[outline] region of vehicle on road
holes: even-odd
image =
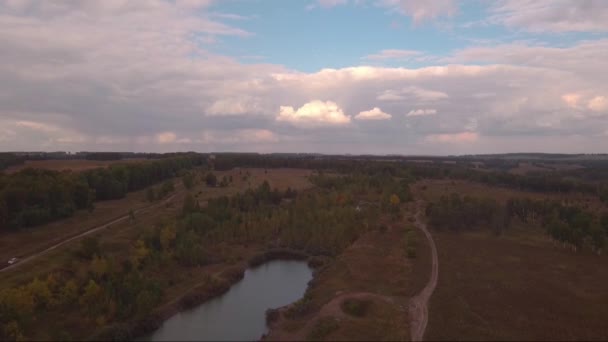
[[[18,262],[20,260],[16,257],[11,258],[9,261],[8,259],[8,264],[11,265],[12,265]]]

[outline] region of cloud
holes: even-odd
[[[384,112],[380,109],[378,107],[374,107],[373,109],[367,111],[363,111],[356,115],[354,119],[361,120],[387,120],[392,118],[392,116],[391,115]]]
[[[426,140],[430,142],[449,143],[471,143],[475,142],[479,139],[479,135],[474,132],[459,132],[461,133],[445,134],[434,134],[427,136]]]
[[[426,116],[438,114],[436,109],[418,109],[416,110],[412,110],[405,115],[409,117],[416,116]]]
[[[382,60],[406,60],[418,56],[422,55],[423,52],[412,50],[385,49],[387,50],[381,50],[379,53],[366,56],[364,59],[377,61]]]
[[[596,96],[589,101],[587,107],[591,110],[597,112],[608,112],[608,99],[604,96]]]
[[[575,108],[577,108],[580,100],[581,99],[581,95],[579,94],[573,93],[569,93],[561,96],[562,99],[568,107]]]
[[[162,144],[166,144],[175,142],[177,139],[177,137],[175,133],[173,132],[162,132],[164,133],[159,133],[156,137],[157,142]]]
[[[563,1],[545,0],[500,0],[491,9],[492,15],[488,21],[501,24],[508,27],[536,32],[603,32],[608,31],[608,3],[604,0],[567,0]]]
[[[412,17],[414,24],[418,24],[426,20],[447,16],[448,17],[455,15],[458,11],[458,6],[455,0],[428,0],[424,1],[412,0],[379,0],[378,4],[384,7],[386,7],[404,15]]]
[[[407,99],[416,99],[423,102],[428,101],[435,101],[448,98],[449,97],[446,93],[438,91],[421,88],[419,87],[412,86],[396,90],[391,89],[383,91],[382,93],[377,96],[377,99],[381,101],[399,101]]]
[[[281,106],[277,118],[278,121],[282,121],[289,122],[296,125],[308,126],[313,125],[342,125],[350,123],[351,119],[349,116],[345,115],[343,111],[335,102],[329,101],[324,102],[319,100],[315,100],[305,104],[296,110],[290,106]]]

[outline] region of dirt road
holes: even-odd
[[[20,260],[16,263],[0,269],[0,273],[18,268],[18,267],[27,263],[55,249],[73,241],[107,228],[112,225],[123,221],[129,219],[129,214],[116,218],[109,222],[92,228],[75,236],[71,237],[45,249]],[[159,203],[135,210],[133,214],[140,214],[162,206],[171,201],[171,200],[180,193],[176,193]]]
[[[410,300],[410,304],[409,308],[411,329],[411,341],[422,341],[424,336],[428,321],[428,302],[432,294],[436,287],[438,279],[438,259],[436,246],[432,237],[427,229],[426,224],[420,220],[421,210],[421,204],[419,201],[416,217],[415,224],[425,235],[429,243],[432,255],[432,263],[431,276],[428,282],[421,292]]]

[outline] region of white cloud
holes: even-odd
[[[411,98],[421,101],[435,101],[448,98],[449,96],[443,92],[426,89],[419,87],[412,86],[396,90],[391,89],[383,91],[382,93],[377,96],[377,99],[383,101],[399,101]]]
[[[422,55],[422,52],[413,50],[411,50],[385,49],[387,50],[381,50],[379,53],[366,56],[364,59],[377,61],[382,60],[405,60]]]
[[[359,114],[355,116],[355,119],[360,120],[387,120],[392,118],[392,116],[391,115],[384,112],[379,108],[378,107],[374,107],[373,109],[367,111],[363,111],[359,113]]]
[[[158,134],[157,133],[156,139],[158,143],[162,144],[166,144],[175,142],[177,139],[177,137],[175,133],[173,132],[163,132]]]
[[[596,96],[589,101],[587,107],[591,110],[597,112],[608,112],[608,99],[604,96]]]
[[[563,0],[559,1],[551,0],[499,0],[492,8],[493,15],[489,21],[502,24],[512,28],[538,32],[565,32],[574,31],[579,32],[598,31],[608,31],[608,3],[604,0]]]
[[[454,16],[458,11],[458,6],[455,0],[428,0],[424,1],[414,0],[378,0],[378,3],[382,6],[392,9],[404,15],[412,17],[414,23],[417,24],[429,19],[436,19],[445,16]]]
[[[329,101],[324,102],[319,100],[315,100],[305,104],[296,110],[291,106],[281,106],[277,118],[278,121],[283,121],[305,126],[310,125],[342,125],[350,123],[351,119],[349,116],[345,115],[343,111],[335,102]]]
[[[237,97],[222,99],[218,100],[214,102],[207,108],[206,113],[210,115],[230,115],[253,114],[259,113],[262,111],[260,99],[249,96],[240,96],[242,97]]]
[[[438,114],[436,109],[418,109],[416,110],[412,110],[405,115],[409,117],[414,116],[426,116]]]
[[[430,142],[449,143],[471,143],[476,142],[479,138],[478,133],[472,132],[459,132],[461,133],[445,134],[433,134],[426,137],[426,140]]]
[[[568,107],[575,108],[577,108],[580,100],[581,99],[581,95],[576,93],[569,93],[561,96],[562,99]]]

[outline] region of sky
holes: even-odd
[[[164,152],[181,151],[222,152],[226,151],[428,155],[519,152],[605,153],[608,145],[608,0],[599,0],[221,0],[0,0],[0,151],[115,151]]]

